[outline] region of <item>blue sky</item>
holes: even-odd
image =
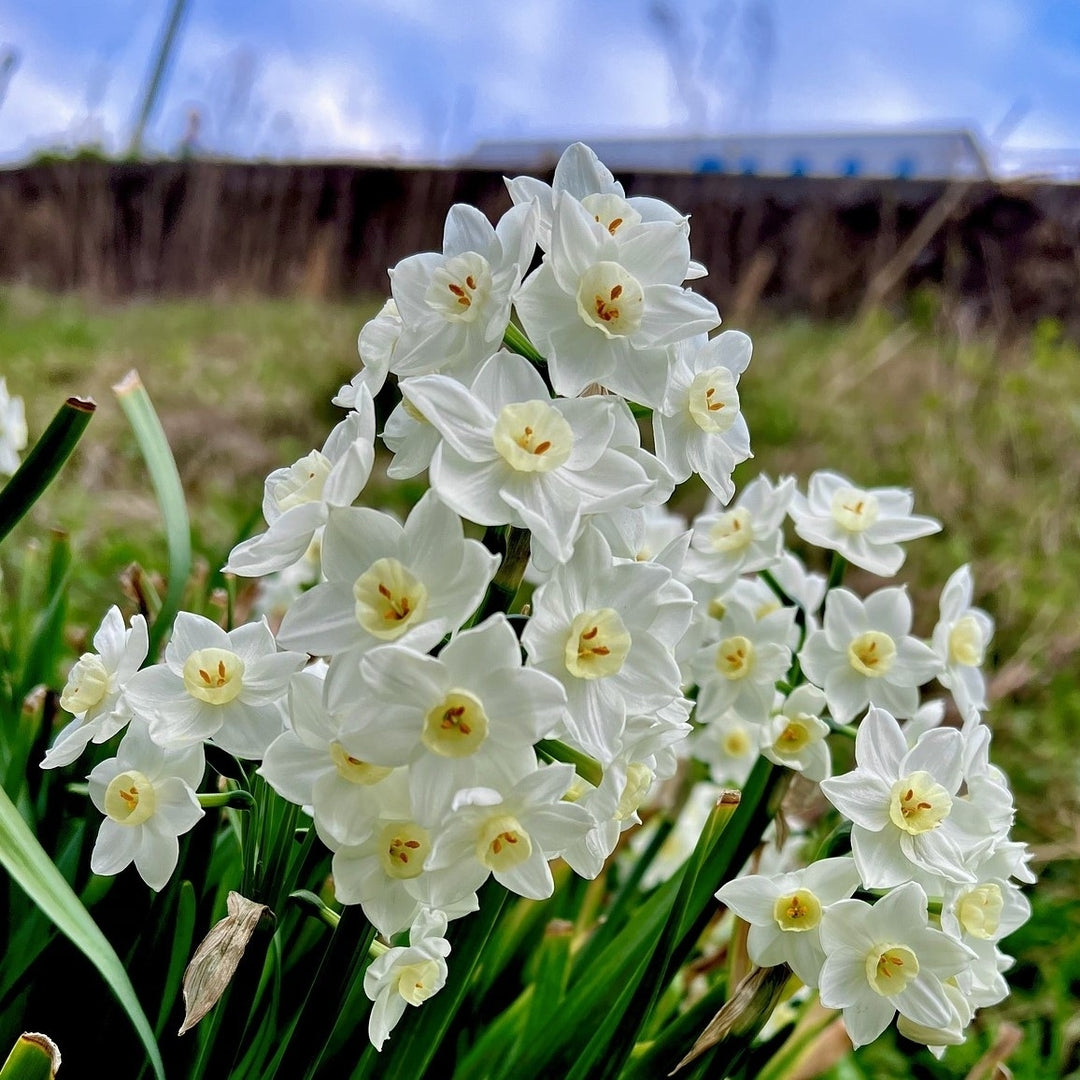
[[[201,115],[200,139],[205,148],[244,156],[435,160],[466,153],[479,139],[542,135],[572,139],[627,133],[723,130],[816,131],[899,125],[969,125],[988,136],[1008,117],[1015,121],[1002,146],[1007,152],[1080,147],[1080,0],[544,0],[234,0],[190,0],[182,36],[148,139],[154,149],[175,149],[193,108]],[[17,160],[36,148],[97,140],[113,150],[123,148],[168,3],[162,0],[0,0],[0,49],[14,47],[20,58],[0,107],[0,162]]]

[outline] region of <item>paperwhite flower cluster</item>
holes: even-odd
[[[253,761],[278,794],[304,808],[330,851],[337,901],[358,905],[385,939],[408,931],[410,944],[385,950],[367,970],[371,1041],[379,1048],[406,1009],[439,991],[448,976],[446,923],[477,908],[477,891],[490,876],[524,898],[552,895],[551,860],[560,856],[585,877],[597,875],[640,807],[690,752],[709,764],[716,784],[741,783],[759,754],[816,782],[852,824],[852,854],[779,875],[741,877],[719,895],[752,925],[749,955],[758,964],[786,963],[844,1015],[857,1043],[877,1036],[898,1010],[909,1034],[935,1045],[953,1040],[978,1008],[1004,993],[997,940],[1027,915],[1012,878],[1027,880],[1022,849],[1007,839],[1013,804],[1003,777],[988,763],[981,665],[993,626],[972,604],[966,567],[947,585],[932,646],[911,637],[912,613],[904,590],[886,587],[863,600],[811,573],[784,548],[783,523],[790,514],[800,537],[876,574],[894,574],[905,557],[900,542],[938,530],[934,520],[913,516],[910,492],[859,488],[834,473],[816,473],[803,497],[792,478],[753,480],[731,506],[733,468],[751,455],[737,387],[752,350],[745,334],[720,332],[717,309],[683,284],[705,273],[690,257],[688,219],[656,199],[629,199],[590,150],[568,148],[550,186],[524,177],[507,182],[514,205],[494,227],[471,206],[450,209],[441,252],[408,257],[390,272],[392,298],[358,336],[363,368],[334,400],[349,412],[320,449],[267,477],[263,508],[268,530],[234,548],[225,569],[250,578],[314,569],[314,585],[288,606],[275,637],[265,621],[226,632],[200,615],[180,614],[162,662],[145,668],[146,626],[138,615],[127,630],[115,608],[72,673],[61,703],[76,716],[43,763],[55,767],[131,724],[115,756],[91,773],[91,796],[106,816],[91,862],[96,873],[114,873],[130,862],[158,889],[176,866],[176,837],[196,823],[204,743]],[[392,479],[428,472],[430,487],[404,521],[357,502],[372,475],[376,436],[373,397],[393,374],[401,396],[382,433]],[[954,694],[965,728],[925,730],[909,749],[897,721],[918,716],[920,687],[935,677]],[[697,473],[713,495],[690,528],[662,509],[675,486]],[[856,770],[833,780],[828,736],[872,705],[856,741]],[[508,615],[530,549],[533,592],[527,613]],[[643,445],[632,405],[652,410],[652,452]],[[893,890],[872,906],[851,896],[858,890]],[[942,906],[931,921],[927,896]]]

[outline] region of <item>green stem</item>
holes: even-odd
[[[524,357],[534,364],[546,366],[547,361],[536,349],[521,329],[511,322],[504,333],[503,343],[510,350]]]
[[[76,446],[97,406],[93,400],[71,397],[61,406],[48,427],[25,458],[20,467],[0,492],[0,542],[4,539],[48,487]]]
[[[578,775],[597,788],[603,780],[603,767],[594,759],[557,740],[545,739],[536,743],[536,750],[545,760],[573,764]]]
[[[489,588],[483,604],[473,619],[473,624],[479,624],[496,612],[509,613],[522,581],[530,553],[530,535],[528,531],[514,526],[492,526],[487,529],[483,538],[484,546],[501,557],[501,563]]]
[[[224,792],[197,793],[198,804],[205,809],[231,807],[238,810],[249,811],[255,807],[255,800],[249,792],[241,789],[236,789]]]
[[[272,1063],[266,1074],[266,1080],[280,1077],[286,1080],[314,1076],[337,1022],[339,1013],[348,998],[351,985],[366,965],[375,932],[358,904],[344,907],[337,927],[328,944],[300,1011],[295,1027],[284,1041],[280,1059]]]
[[[827,584],[827,592],[840,586],[843,580],[847,564],[847,560],[838,552],[834,551],[831,558],[829,573]]]

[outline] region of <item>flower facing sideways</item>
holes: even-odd
[[[841,475],[826,470],[811,475],[807,497],[797,493],[790,509],[798,535],[810,543],[837,552],[853,564],[879,576],[892,576],[900,569],[906,553],[899,543],[939,532],[942,526],[934,519],[911,514],[914,500],[910,491],[897,488],[859,489]]]
[[[407,1005],[418,1006],[444,987],[448,973],[446,959],[450,952],[450,944],[445,938],[447,921],[445,913],[423,910],[410,929],[410,946],[391,948],[372,962],[364,974],[364,992],[373,1003],[368,1028],[370,1041],[379,1051],[404,1013]]]
[[[90,742],[102,743],[120,731],[129,722],[131,711],[124,694],[125,685],[138,670],[148,652],[148,634],[145,619],[140,613],[132,616],[130,629],[126,629],[119,608],[114,605],[110,608],[93,638],[95,653],[84,653],[73,667],[60,699],[61,706],[77,718],[63,729],[41,763],[42,768],[52,768],[68,764],[75,760]]]

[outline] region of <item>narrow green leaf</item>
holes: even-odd
[[[184,972],[192,952],[196,911],[195,889],[190,881],[184,880],[180,885],[173,922],[173,934],[168,967],[155,1029],[158,1038],[162,1035],[180,989]]]
[[[548,924],[538,950],[535,975],[532,982],[533,993],[522,1037],[525,1044],[544,1038],[550,1016],[555,1014],[565,996],[570,967],[570,949],[574,925],[564,920],[552,920]]]
[[[97,406],[93,400],[71,397],[62,405],[50,424],[23,461],[20,467],[0,492],[0,541],[3,540],[47,488],[70,455],[86,427]]]
[[[575,980],[555,1013],[550,1015],[546,1039],[519,1046],[520,1056],[505,1077],[510,1080],[543,1080],[549,1076],[566,1076],[570,1069],[583,1063],[583,1048],[592,1046],[588,1057],[614,1030],[642,980],[656,973],[656,966],[652,963],[658,941],[669,918],[681,879],[681,872],[650,894],[628,921],[622,931],[585,971],[575,972]]]
[[[37,1033],[24,1033],[17,1041],[3,1067],[0,1071],[0,1080],[54,1080],[55,1074],[60,1064],[60,1054],[56,1046],[47,1036]]]
[[[137,372],[133,370],[112,388],[134,432],[151,478],[163,517],[169,558],[168,587],[161,609],[150,628],[148,662],[154,662],[163,638],[170,628],[181,603],[191,569],[191,543],[189,519],[178,470],[159,418]]]
[[[37,840],[6,793],[0,790],[0,862],[15,881],[64,934],[83,952],[99,971],[125,1010],[145,1047],[157,1077],[164,1080],[164,1067],[152,1030],[122,963],[110,944]]]

